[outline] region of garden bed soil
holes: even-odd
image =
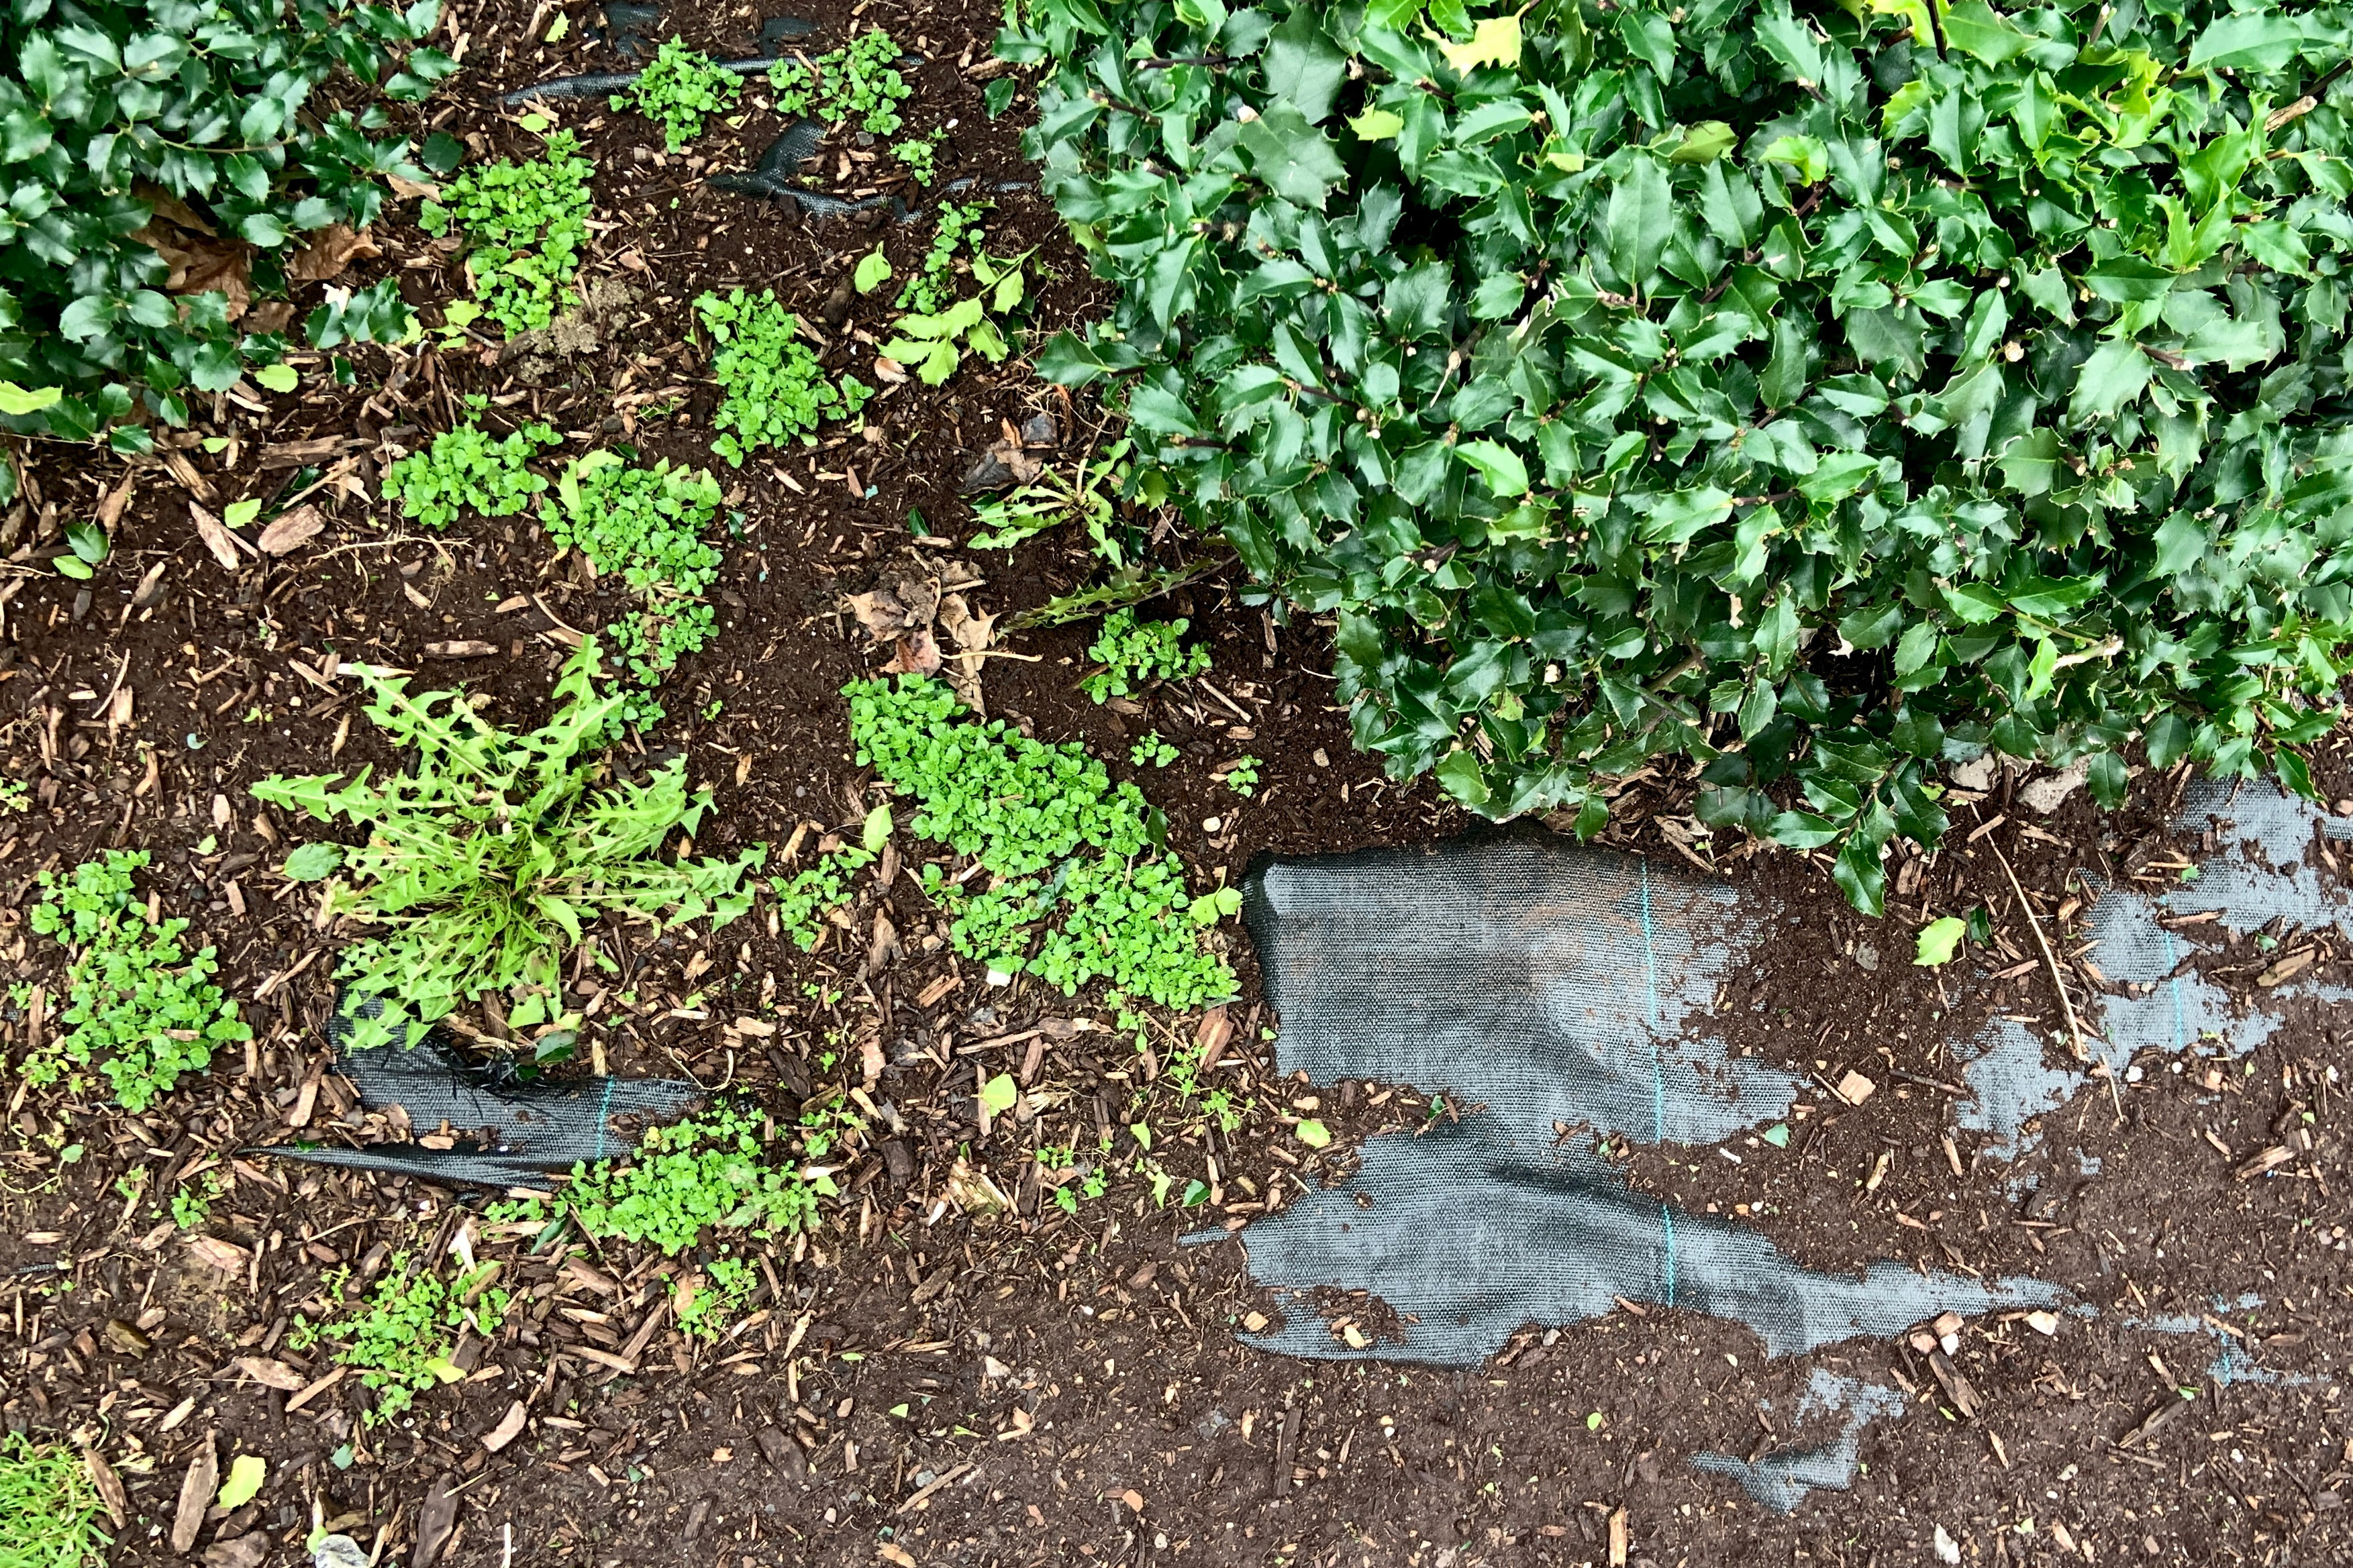
[[[878,238],[904,274],[928,242],[926,224],[831,222],[706,188],[691,158],[657,155],[646,123],[592,103],[563,108],[601,168],[588,285],[635,291],[575,353],[355,350],[348,391],[313,363],[298,395],[226,401],[166,466],[40,452],[26,512],[72,521],[130,482],[113,559],[88,588],[38,572],[14,577],[0,653],[0,758],[34,797],[0,832],[13,977],[54,985],[54,949],[22,926],[35,874],[123,845],[154,855],[144,883],[212,943],[259,1038],[139,1118],[62,1092],[12,1090],[0,1166],[0,1413],[12,1426],[95,1444],[128,1488],[113,1563],[165,1562],[181,1479],[205,1444],[269,1460],[260,1498],[204,1525],[195,1552],[221,1565],[293,1562],[315,1522],[417,1564],[1121,1563],[1929,1563],[1940,1527],[1969,1562],[2336,1563],[2353,1553],[2341,1498],[2348,1476],[2341,1027],[2322,1003],[2295,1003],[2245,1072],[2215,1083],[2156,1072],[2115,1100],[2094,1088],[2020,1169],[1951,1130],[1946,1041],[1993,1007],[2052,1021],[2049,974],[2031,966],[1956,1013],[1949,983],[1906,962],[1920,921],[1983,903],[2015,946],[2031,941],[1996,852],[2006,854],[2057,941],[2081,930],[2086,886],[2162,860],[2175,778],[2143,777],[2124,813],[2033,815],[2000,791],[1957,810],[1952,844],[1877,922],[1847,911],[1817,861],[1725,851],[1711,871],[1793,913],[1726,994],[1721,1026],[1736,1047],[1831,1083],[1858,1067],[1890,1086],[1857,1108],[1829,1096],[1787,1150],[1636,1150],[1629,1179],[1685,1206],[1738,1213],[1810,1267],[1904,1263],[2060,1279],[2091,1309],[2048,1335],[2008,1313],[1968,1324],[1950,1362],[1976,1405],[1968,1416],[1906,1342],[1858,1342],[1778,1363],[1742,1328],[1654,1306],[1522,1335],[1483,1367],[1291,1362],[1242,1346],[1236,1331],[1278,1312],[1232,1244],[1178,1247],[1198,1227],[1240,1228],[1276,1188],[1339,1178],[1362,1136],[1428,1120],[1417,1095],[1276,1080],[1247,945],[1225,924],[1245,986],[1216,1078],[1261,1107],[1234,1136],[1197,1129],[1158,1151],[1173,1173],[1219,1189],[1203,1209],[1159,1209],[1134,1175],[1069,1215],[1016,1180],[1012,1212],[977,1220],[940,1198],[959,1161],[1011,1173],[1049,1127],[1077,1142],[1150,1105],[1150,1070],[1099,998],[989,984],[948,953],[912,877],[863,891],[850,928],[804,956],[754,920],[652,942],[603,931],[638,1001],[605,1014],[598,1047],[613,1071],[693,1077],[782,1104],[875,1041],[889,1113],[846,1172],[843,1223],[769,1258],[758,1311],[716,1345],[675,1332],[654,1256],[483,1230],[458,1194],[413,1181],[272,1163],[251,1147],[322,1132],[354,1108],[326,1064],[332,944],[276,866],[300,829],[246,794],[270,773],[394,764],[332,660],[375,660],[475,692],[510,727],[538,722],[563,639],[607,613],[525,519],[417,535],[374,498],[382,463],[491,395],[493,424],[525,418],[701,464],[714,393],[687,328],[693,297],[740,281],[812,310]],[[716,589],[723,636],[663,689],[672,717],[624,767],[679,755],[716,796],[699,851],[852,830],[880,796],[848,752],[841,686],[883,662],[840,600],[911,560],[980,579],[975,605],[1005,616],[1093,578],[1068,528],[1004,554],[967,552],[960,478],[1007,422],[1051,412],[1065,463],[1111,437],[1101,413],[1035,381],[1018,362],[891,390],[856,436],[719,470],[740,519]],[[1399,786],[1349,746],[1323,626],[1279,620],[1229,572],[1177,597],[1216,663],[1207,678],[1103,707],[1080,693],[1089,626],[1002,635],[982,677],[988,710],[1046,740],[1078,739],[1163,807],[1197,880],[1238,880],[1254,856],[1424,842],[1470,826],[1424,783]],[[327,1268],[440,1244],[468,1222],[531,1305],[406,1421],[365,1426],[357,1390],[288,1344],[290,1313]],[[1008,121],[983,114],[991,8],[815,7],[819,47],[879,24],[924,54],[911,124],[957,123],[942,172],[989,186],[991,251],[1038,248],[1038,333],[1098,309],[1102,297],[1033,188]],[[1775,1516],[1689,1456],[1805,1447],[1829,1432],[1787,1415],[1815,1365],[1916,1389],[1908,1415],[1868,1428],[1854,1484]],[[495,106],[510,87],[610,62],[586,43],[536,47],[553,6],[455,7],[469,68],[427,112],[480,153],[527,155],[537,140]],[[331,524],[296,553],[223,570],[197,542],[188,508],[268,494],[315,467]],[[1689,778],[1650,776],[1623,792],[1607,841],[1681,863],[1717,857],[1690,817]],[[401,205],[375,237],[427,321],[463,280]],[[2127,1317],[2202,1313],[2277,1382],[2215,1382],[2208,1338],[2150,1336]],[[1000,1070],[1050,1093],[1040,1126],[980,1129],[973,1089]],[[207,1172],[227,1179],[199,1241],[153,1218],[154,1202]],[[779,127],[760,110],[696,143],[706,168],[746,167]],[[687,39],[723,58],[748,53],[758,15],[680,18]],[[2306,1110],[2314,1147],[2257,1181],[2232,1173]],[[1183,750],[1167,770],[1131,768],[1128,746],[1154,730]],[[1241,800],[1213,775],[1245,752],[1264,759],[1258,795]],[[1336,1297],[1319,1310],[1385,1338],[1381,1302]],[[2353,795],[2342,736],[2316,759],[2331,797]],[[1317,1154],[1275,1116],[1318,1116],[1339,1136]],[[2349,979],[2343,943],[2324,933],[2315,973]],[[898,933],[897,957],[869,952],[878,911]],[[1214,1023],[1159,1023],[1156,1053]],[[522,1431],[486,1447],[520,1401]]]

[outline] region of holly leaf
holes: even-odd
[[[1504,16],[1482,18],[1475,24],[1471,40],[1461,44],[1440,43],[1440,52],[1458,73],[1466,76],[1483,64],[1514,69],[1519,62],[1523,42],[1520,16],[1516,14]]]
[[[1279,195],[1296,205],[1322,211],[1331,190],[1345,177],[1345,169],[1330,137],[1312,124],[1290,102],[1271,103],[1258,118],[1241,127],[1240,137],[1260,178]]]
[[[1952,960],[1967,930],[1967,923],[1962,918],[1947,916],[1930,922],[1916,934],[1915,966],[1939,966]]]

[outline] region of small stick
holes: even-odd
[[[2053,949],[2014,871],[1998,846],[1989,845],[2005,873],[2050,973],[2069,1031],[2072,1047],[2078,1061],[2089,1060],[2083,1040],[2083,1033],[2069,995]],[[2108,1068],[2107,1083],[2118,1120],[2122,1120],[2121,1099],[2113,1065],[2103,1053],[2102,1063]]]

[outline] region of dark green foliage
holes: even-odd
[[[1163,1006],[1185,1009],[1230,995],[1235,979],[1224,962],[1198,942],[1181,863],[1165,849],[1165,828],[1134,784],[1114,783],[1078,742],[1050,745],[1027,739],[1003,721],[970,722],[945,684],[910,677],[853,683],[846,689],[858,761],[919,802],[912,830],[977,860],[991,880],[957,887],[929,864],[923,869],[924,889],[950,915],[955,950],[1007,973],[1029,972],[1069,994],[1094,979]]]
[[[542,158],[520,163],[501,160],[467,172],[449,182],[439,200],[423,203],[419,224],[429,235],[442,236],[453,223],[472,247],[467,262],[478,299],[509,334],[544,328],[560,313],[565,291],[578,270],[591,206],[591,164],[578,153],[577,137],[568,130],[549,134]]]
[[[147,907],[136,900],[132,873],[149,864],[146,853],[111,850],[77,867],[69,879],[46,871],[37,879],[42,900],[32,909],[28,921],[36,932],[55,938],[70,954],[65,979],[65,1006],[54,1019],[54,1033],[22,1063],[25,1080],[37,1087],[53,1083],[78,1068],[96,1068],[112,1086],[117,1101],[132,1112],[142,1111],[189,1073],[205,1071],[216,1047],[252,1038],[236,1003],[209,980],[216,966],[213,947],[188,954],[178,941],[190,922],[181,917],[151,922]]]
[[[0,155],[8,167],[6,202],[0,205],[0,430],[82,440],[118,426],[117,445],[143,450],[134,403],[168,425],[186,423],[189,395],[226,391],[251,366],[275,363],[285,344],[276,334],[249,334],[228,320],[224,292],[168,295],[169,263],[141,237],[161,211],[184,228],[252,247],[265,282],[310,233],[339,222],[364,228],[381,212],[385,174],[421,179],[406,141],[379,139],[386,121],[381,108],[330,109],[312,95],[342,69],[403,99],[422,98],[453,63],[431,49],[400,50],[438,26],[436,0],[408,7],[301,0],[19,0],[0,19]],[[346,339],[377,324],[377,311],[336,323]],[[396,335],[408,327],[405,310],[384,318]]]
[[[2058,763],[2089,755],[2101,799],[2122,793],[2121,747],[2311,789],[2299,749],[2334,725],[2352,616],[2353,436],[2347,424],[2348,79],[2353,14],[2341,5],[2055,3],[2001,16],[1979,0],[1791,9],[1786,0],[1699,0],[1680,11],[1562,0],[1474,24],[1459,5],[1223,6],[1040,0],[999,44],[1014,58],[1053,60],[1031,144],[1060,208],[1121,294],[1113,321],[1040,356],[1067,383],[1114,376],[1134,426],[1199,524],[1226,535],[1268,594],[1337,620],[1338,673],[1357,738],[1401,776],[1433,769],[1462,805],[1497,817],[1557,806],[1599,827],[1607,780],[1678,756],[1703,779],[1702,817],[1835,854],[1838,879],[1859,907],[1878,910],[1888,840],[1938,841],[1938,764],[1990,749]]]
[[[1105,668],[1082,680],[1082,689],[1099,705],[1113,697],[1126,697],[1151,681],[1184,679],[1205,672],[1212,663],[1208,650],[1197,645],[1187,649],[1180,641],[1189,624],[1185,618],[1164,622],[1140,622],[1134,608],[1124,607],[1107,614],[1087,657]]]
[[[765,858],[759,846],[731,860],[662,858],[673,832],[693,835],[711,802],[708,790],[689,794],[682,758],[632,784],[616,781],[601,750],[626,696],[597,693],[598,643],[590,637],[566,664],[554,691],[554,711],[542,730],[523,735],[492,728],[457,690],[410,695],[406,679],[353,666],[373,699],[365,711],[401,752],[415,759],[411,771],[372,784],[367,773],[269,779],[252,786],[255,798],[367,831],[364,845],[308,844],[293,851],[283,869],[298,881],[333,878],[326,907],[373,928],[344,949],[341,963],[353,1048],[417,1042],[432,1023],[486,993],[510,993],[509,1022],[520,1028],[549,1015],[564,961],[605,915],[634,915],[666,928],[705,917],[722,927],[750,907],[744,879]]]
[[[843,374],[838,385],[827,376],[811,347],[798,337],[798,318],[785,309],[771,289],[754,294],[736,288],[724,296],[706,292],[695,300],[697,311],[717,345],[712,367],[725,394],[714,420],[723,432],[711,442],[713,453],[738,468],[748,452],[798,437],[814,445],[814,432],[825,418],[855,416],[872,391],[854,376]]]
[[[723,112],[733,105],[742,91],[738,78],[674,37],[662,44],[632,87],[611,99],[610,107],[617,112],[634,107],[663,128],[667,151],[678,153],[702,132],[704,117]]]

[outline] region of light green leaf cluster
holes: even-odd
[[[953,883],[934,865],[923,870],[924,889],[952,916],[951,939],[957,952],[1008,973],[1029,972],[1070,994],[1094,979],[1161,1005],[1181,1010],[1231,995],[1235,978],[1222,959],[1200,945],[1181,862],[1165,850],[1165,826],[1133,784],[1118,783],[1076,742],[1050,745],[1025,738],[1006,723],[966,721],[952,691],[942,683],[908,677],[853,683],[845,689],[859,761],[919,804],[911,830],[976,860],[992,880],[978,891]]]
[[[593,167],[579,153],[577,136],[568,130],[549,134],[541,158],[522,162],[501,161],[464,173],[449,182],[440,197],[422,204],[419,226],[438,237],[454,226],[470,245],[468,266],[477,297],[490,314],[509,334],[546,328],[559,312],[586,242]]]
[[[770,886],[780,927],[802,952],[814,951],[821,933],[820,921],[832,911],[851,902],[850,877],[875,858],[873,852],[856,846],[842,846],[789,879],[773,879]]]
[[[776,92],[776,112],[786,117],[807,116],[830,127],[853,121],[862,132],[878,136],[892,135],[902,127],[898,109],[913,90],[894,64],[902,51],[886,31],[877,26],[856,37],[849,44],[808,60],[781,59],[770,68],[769,80]]]
[[[609,100],[615,113],[633,107],[663,128],[667,152],[678,153],[701,133],[705,117],[725,112],[739,99],[743,86],[737,77],[674,37],[660,45],[653,59],[641,70],[636,82]]]
[[[715,579],[723,556],[702,537],[723,504],[720,488],[708,473],[659,462],[651,468],[631,466],[615,452],[599,450],[571,462],[540,510],[542,522],[557,546],[579,549],[600,577],[617,577],[641,599],[640,606],[614,624],[607,631],[631,676],[644,686],[657,686],[680,658],[706,647],[716,636],[715,615],[702,597]]]
[[[723,432],[712,442],[712,452],[737,468],[750,451],[797,438],[814,445],[814,432],[825,419],[853,417],[871,395],[871,389],[849,374],[834,383],[821,367],[815,352],[800,338],[798,317],[786,310],[771,289],[754,294],[736,288],[724,296],[705,292],[694,301],[700,319],[717,344],[712,368],[725,395],[713,421]]]
[[[517,515],[528,510],[533,498],[547,489],[548,480],[527,466],[541,450],[561,445],[563,438],[548,423],[533,421],[495,439],[472,420],[436,436],[428,447],[386,465],[382,489],[385,500],[397,502],[407,519],[438,532],[469,510],[491,518]]]
[[[1087,657],[1105,668],[1082,680],[1081,687],[1098,705],[1113,697],[1127,697],[1152,681],[1187,679],[1208,670],[1211,661],[1208,649],[1198,645],[1187,647],[1180,642],[1190,623],[1184,618],[1165,622],[1141,622],[1133,607],[1123,607],[1107,614]]]
[[[554,711],[543,728],[522,735],[491,727],[457,690],[409,694],[406,679],[351,666],[373,699],[366,711],[396,750],[414,758],[411,772],[372,784],[369,773],[269,779],[252,787],[256,798],[328,822],[341,820],[366,829],[365,843],[343,848],[325,908],[374,928],[345,949],[341,963],[352,1048],[418,1041],[432,1023],[481,994],[526,987],[543,996],[558,988],[561,962],[607,914],[632,914],[665,928],[708,917],[717,929],[746,911],[753,897],[745,879],[765,861],[758,845],[732,860],[659,858],[673,830],[693,835],[712,800],[708,790],[689,794],[682,758],[632,784],[615,781],[601,750],[626,697],[597,692],[599,642],[590,637],[566,663],[554,691]]]
[[[485,1265],[446,1281],[427,1264],[412,1267],[412,1254],[396,1251],[371,1289],[353,1300],[349,1268],[332,1268],[323,1279],[323,1292],[332,1309],[349,1305],[349,1310],[314,1322],[298,1311],[287,1342],[296,1351],[307,1351],[323,1343],[332,1347],[338,1363],[353,1369],[377,1397],[364,1419],[367,1426],[381,1426],[411,1409],[417,1395],[439,1385],[462,1382],[467,1374],[451,1362],[455,1333],[466,1329],[483,1341],[497,1336],[511,1300],[507,1291],[489,1285],[498,1265]]]
[[[28,917],[34,931],[55,939],[68,952],[64,1007],[55,1016],[56,1031],[21,1063],[25,1080],[37,1088],[54,1083],[78,1069],[94,1068],[109,1081],[118,1102],[132,1112],[142,1111],[186,1074],[206,1071],[216,1047],[252,1038],[236,1003],[210,981],[217,966],[212,946],[189,954],[179,942],[189,923],[185,918],[150,921],[147,906],[136,900],[132,873],[150,863],[146,853],[110,849],[65,876],[45,870],[35,882],[41,897]]]
[[[1496,817],[1561,808],[1590,833],[1607,818],[1607,782],[1672,755],[1702,771],[1704,821],[1833,853],[1837,879],[1858,907],[1880,910],[1889,840],[1939,841],[1941,765],[1991,751],[2057,763],[2089,757],[2095,796],[2121,796],[2124,748],[2312,789],[2301,750],[2334,727],[2353,644],[2353,402],[2348,402],[2347,258],[2353,254],[2353,10],[2341,1],[2213,0],[2117,7],[2094,0],[1792,7],[1788,0],[1697,0],[1678,9],[1576,0],[1475,21],[1458,1],[1378,0],[1367,9],[1124,0],[1019,9],[999,53],[1049,65],[1029,146],[1060,211],[1119,295],[1112,318],[1041,353],[1040,370],[1071,384],[1110,378],[1139,446],[1201,529],[1223,532],[1262,587],[1336,623],[1338,690],[1359,742],[1402,776],[1432,770],[1461,805]]]

